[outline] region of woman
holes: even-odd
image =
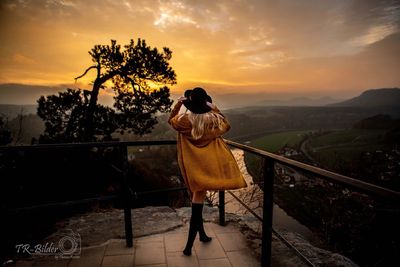
[[[223,140],[221,136],[230,129],[230,125],[224,116],[212,102],[211,98],[204,89],[198,87],[191,90],[187,90],[184,97],[179,98],[170,115],[168,122],[178,133],[177,147],[178,153],[178,161],[181,173],[190,192],[192,197],[192,213],[191,217],[187,243],[183,253],[190,257],[193,244],[198,231],[201,242],[210,242],[211,238],[207,236],[204,230],[202,214],[203,204],[207,190],[223,190],[243,188],[247,186],[245,181],[230,150]],[[182,104],[190,111],[183,114],[178,114]]]

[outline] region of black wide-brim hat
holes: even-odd
[[[200,114],[206,113],[210,111],[211,111],[211,107],[208,106],[207,103],[208,102],[212,103],[212,99],[203,88],[197,87],[196,88],[187,90],[185,91],[184,95],[187,99],[183,101],[184,106],[193,113]]]

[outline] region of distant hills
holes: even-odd
[[[279,131],[312,129],[327,130],[348,129],[353,127],[356,123],[360,122],[357,126],[362,127],[367,124],[371,124],[370,120],[362,121],[364,119],[372,117],[374,126],[365,126],[366,127],[382,127],[374,121],[389,117],[397,121],[400,117],[400,89],[396,88],[385,88],[381,89],[366,90],[360,96],[341,102],[323,106],[257,106],[255,105],[242,108],[237,108],[224,111],[224,113],[228,118],[231,123],[232,127],[231,131],[225,136],[228,138],[234,138],[238,140],[247,140],[255,136],[260,136],[268,132]]]
[[[266,94],[219,94],[214,95],[217,104],[223,109],[242,108],[259,106],[260,107],[264,106],[275,107],[321,107],[325,106],[338,107],[358,107],[362,108],[391,107],[393,108],[398,107],[400,108],[400,88],[382,88],[380,89],[372,89],[364,91],[361,95],[347,100],[341,101],[341,99],[327,96],[312,98],[314,97],[295,97],[289,98],[284,95],[269,96]]]
[[[327,96],[323,96],[325,97],[312,98],[308,97],[295,97],[287,100],[283,100],[271,99],[261,101],[256,103],[256,105],[261,106],[323,106],[334,103],[335,103],[341,100],[339,99]]]
[[[327,106],[344,107],[366,107],[364,108],[373,107],[396,107],[400,109],[400,88],[383,88],[381,89],[373,89],[365,91],[361,95],[342,102],[331,104]]]
[[[37,105],[20,105],[4,104],[0,104],[0,117],[6,118],[10,120],[20,115],[36,114],[37,110]]]
[[[374,116],[366,118],[354,124],[354,128],[363,129],[395,129],[400,132],[400,119],[392,119],[392,117],[388,115],[380,114]]]
[[[288,107],[293,106],[333,106],[342,107],[346,106],[361,107],[398,106],[400,102],[400,88],[383,88],[381,89],[372,89],[364,92],[359,96],[346,100],[329,96],[318,97],[304,96],[291,96],[284,92],[280,93],[278,92],[272,93],[268,92],[248,93],[225,93],[221,91],[210,92],[215,103],[223,110],[235,108],[239,108],[253,106],[284,106]],[[40,96],[56,94],[60,91],[63,91],[70,86],[66,85],[52,86],[41,86],[35,85],[13,84],[0,84],[0,105],[35,105]],[[112,101],[112,97],[108,96],[100,96],[99,102],[109,105]],[[177,99],[180,95],[174,93],[171,95],[172,99]],[[30,107],[24,109],[31,109]]]
[[[65,90],[65,88],[60,86],[56,86],[52,87],[48,86],[28,85],[22,84],[15,84],[9,83],[11,84],[0,84],[0,104],[28,105],[36,104],[36,101],[43,95],[50,95],[55,94],[59,91]]]
[[[340,101],[344,100],[344,98],[335,98],[328,96],[319,97],[291,96],[286,93],[253,92],[247,93],[236,93],[210,92],[214,103],[216,103],[219,108],[223,110],[235,108],[241,108],[251,106],[323,106],[329,104],[336,103]],[[173,92],[171,99],[177,99],[181,96]]]
[[[360,127],[371,124],[370,120],[362,121],[363,119],[369,118],[381,120],[381,117],[373,117],[380,114],[390,116],[394,120],[400,119],[400,89],[396,88],[384,88],[365,91],[365,92],[358,96],[345,101],[332,104],[324,105],[322,104],[334,100],[331,98],[320,99],[319,106],[317,102],[313,102],[308,98],[294,98],[290,101],[281,101],[281,105],[276,105],[261,104],[262,98],[252,102],[243,107],[237,107],[229,109],[224,108],[224,112],[233,127],[226,137],[247,140],[252,136],[257,136],[262,135],[267,132],[307,129],[320,129],[324,130],[347,129],[352,128],[354,124],[361,121]],[[32,137],[38,137],[43,132],[44,124],[36,114],[37,105],[5,105],[0,103],[0,114],[7,122],[14,138],[24,143],[29,143]],[[163,114],[159,119],[160,122],[152,134],[149,134],[146,138],[152,139],[156,138],[161,139],[169,138],[176,135],[166,122],[167,114]],[[20,114],[24,115],[21,135],[21,123],[16,116]],[[47,88],[37,88],[39,93],[43,93],[42,89],[51,89]],[[213,99],[222,98],[223,95],[218,95]],[[131,138],[123,135],[120,139]],[[298,105],[302,103],[308,102],[308,105]],[[15,91],[19,87],[13,87]]]

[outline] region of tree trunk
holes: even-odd
[[[102,82],[99,78],[96,78],[90,96],[89,104],[86,113],[85,120],[84,137],[84,141],[87,142],[94,141],[94,136],[95,132],[94,125],[94,114],[97,104],[98,96]]]

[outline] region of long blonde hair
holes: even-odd
[[[224,126],[223,120],[224,118],[222,115],[214,112],[209,112],[201,114],[197,114],[192,112],[188,114],[188,118],[191,123],[192,127],[191,134],[193,138],[193,139],[197,140],[201,138],[204,134],[206,129],[208,129],[212,131],[217,128],[222,131]]]

